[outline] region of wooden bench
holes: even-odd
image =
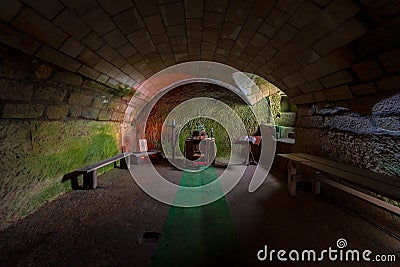
[[[106,166],[109,164],[114,163],[114,167],[117,167],[117,161],[120,161],[120,168],[129,169],[131,152],[126,152],[117,155],[105,160],[86,166],[68,174],[64,175],[62,182],[69,180],[71,180],[72,189],[95,189],[97,186],[97,170],[102,167]],[[79,175],[83,175],[83,185],[79,187],[78,178]]]
[[[363,200],[367,201],[392,213],[400,216],[400,208],[361,191],[368,191],[390,199],[396,201],[400,201],[400,178],[393,177],[388,175],[376,173],[368,170],[357,168],[343,164],[338,163],[334,161],[302,153],[292,153],[290,154],[278,154],[278,156],[288,159],[288,191],[291,197],[296,195],[296,183],[300,181],[311,181],[313,194],[320,194],[320,186],[321,182],[346,192]],[[316,171],[315,174],[308,177],[299,173],[296,167],[298,165],[304,165]]]

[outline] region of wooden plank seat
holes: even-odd
[[[293,153],[289,154],[278,154],[278,156],[285,158],[289,160],[288,167],[288,191],[291,196],[296,196],[296,184],[300,181],[311,181],[313,194],[320,194],[320,186],[321,182],[346,192],[352,195],[369,202],[386,210],[395,214],[400,215],[400,208],[375,197],[365,193],[363,191],[371,192],[395,201],[400,201],[400,178],[393,177],[388,175],[373,172],[368,170],[357,168],[319,157],[303,153]],[[308,167],[315,171],[315,175],[305,175],[298,172],[297,165],[303,165]]]
[[[97,186],[97,170],[102,167],[106,166],[109,164],[114,163],[114,167],[117,167],[117,161],[120,161],[120,168],[129,169],[131,152],[125,152],[102,161],[86,166],[75,171],[67,174],[63,176],[62,182],[69,180],[71,180],[71,185],[73,189],[95,189]],[[83,174],[83,184],[81,187],[78,182],[78,176]]]

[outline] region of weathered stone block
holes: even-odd
[[[310,108],[302,106],[303,107],[298,107],[297,110],[297,115],[300,116],[311,116],[312,114],[312,112]]]
[[[1,3],[1,4],[3,8],[0,9],[0,19],[1,19],[7,22],[11,21],[22,9],[24,7],[23,4],[18,1],[10,0],[3,0]]]
[[[159,8],[157,0],[134,0],[135,4],[135,5],[139,10],[140,14],[144,17],[145,17],[159,13]],[[171,0],[170,2],[172,2]]]
[[[76,86],[81,86],[82,84],[82,77],[79,75],[73,73],[67,72],[56,72],[52,78],[52,80],[69,84]]]
[[[79,0],[62,0],[61,2],[67,7],[75,12],[76,14],[81,15],[85,14],[94,8],[98,6],[98,2],[97,4],[96,0],[87,0],[83,1]],[[43,1],[47,1],[45,0],[40,0]],[[36,0],[31,0],[34,1]]]
[[[116,49],[127,43],[128,43],[128,41],[125,37],[125,35],[123,35],[119,29],[114,29],[114,30],[110,32],[103,36],[103,38],[109,45],[115,49]]]
[[[300,116],[297,122],[297,127],[310,128],[322,128],[324,124],[324,121],[322,116]]]
[[[288,24],[285,24],[276,34],[273,38],[270,43],[273,47],[278,48],[280,48],[284,46],[287,42],[293,38],[298,31],[292,26]]]
[[[9,100],[21,100],[28,101],[32,99],[34,92],[34,90],[33,85],[29,84],[22,83],[17,81],[9,81],[2,79],[0,79],[0,99]]]
[[[162,5],[160,7],[161,14],[165,25],[170,25],[183,24],[185,23],[184,8],[183,3],[172,3],[168,4]]]
[[[106,12],[112,16],[121,12],[133,6],[133,4],[131,0],[116,0],[112,1],[106,0],[98,0],[98,1],[106,11]]]
[[[351,85],[351,90],[353,94],[358,95],[363,95],[368,94],[375,93],[377,90],[374,84],[370,83],[371,84],[360,84],[352,86]]]
[[[125,59],[119,55],[115,57],[111,62],[111,64],[112,64],[118,68],[120,69],[121,67],[127,63]]]
[[[58,51],[47,46],[43,46],[38,52],[36,55],[38,57],[52,63],[65,69],[69,70],[73,72],[77,71],[81,65],[79,62],[59,52]]]
[[[113,112],[111,119],[113,121],[119,121],[120,115],[120,113],[118,112]]]
[[[389,131],[395,131],[399,132],[400,130],[400,121],[399,116],[383,116],[385,117],[377,116],[373,116],[372,119],[376,126],[376,127]]]
[[[186,18],[201,18],[203,15],[203,11],[204,1],[202,0],[186,0],[184,1],[185,7],[185,14]]]
[[[345,21],[359,12],[360,8],[360,7],[350,0],[335,0],[337,1],[332,1],[331,3],[325,10],[327,13],[322,16],[321,17],[321,22],[326,22],[329,29],[332,29],[338,25],[342,24]],[[330,17],[329,21],[326,17],[326,15],[330,16]]]
[[[68,106],[48,106],[46,111],[45,114],[48,119],[62,119],[66,117],[69,111]]]
[[[70,37],[63,44],[59,50],[70,56],[74,58],[75,58],[83,51],[84,47],[81,43],[78,42],[74,39]]]
[[[103,92],[106,91],[106,86],[102,84],[92,80],[85,80],[84,85],[83,83],[82,87],[94,90],[99,90]]]
[[[57,1],[37,0],[23,0],[23,2],[30,6],[48,19],[51,20],[63,9],[63,5],[59,2]]]
[[[303,84],[299,85],[300,90],[304,93],[309,93],[318,91],[324,89],[318,80],[312,80],[314,81],[310,81]]]
[[[231,1],[228,8],[225,18],[226,21],[234,23],[240,25],[244,25],[245,22],[252,7],[252,4],[248,2],[242,1]]]
[[[30,104],[5,104],[4,108],[3,109],[3,118],[37,118],[42,116],[44,110],[44,106],[42,105]]]
[[[319,91],[314,93],[313,94],[314,98],[317,102],[326,101],[327,99],[326,95],[325,95],[324,91]]]
[[[278,30],[279,29],[275,27],[270,25],[269,24],[264,22],[258,30],[258,32],[270,38],[272,38]]]
[[[105,41],[98,36],[95,32],[92,32],[82,40],[82,43],[87,46],[94,51],[96,51],[102,47],[105,43]]]
[[[340,86],[328,89],[327,89],[324,91],[326,96],[328,100],[332,101],[337,100],[348,99],[353,97],[353,96],[350,90],[349,86],[345,85],[346,86]]]
[[[95,69],[103,73],[103,74],[107,74],[113,66],[113,65],[102,59],[95,67]]]
[[[129,9],[113,17],[113,20],[120,30],[126,35],[138,30],[144,26],[144,24],[142,18],[134,7]]]
[[[280,28],[287,20],[289,16],[285,13],[276,8],[273,8],[269,14],[265,21],[269,24],[277,28]]]
[[[24,34],[19,31],[14,30],[4,23],[0,22],[0,41],[11,46],[24,52],[28,54],[33,54],[38,50],[41,45],[41,43],[27,35]]]
[[[380,56],[380,60],[385,70],[392,72],[399,71],[400,69],[400,48],[399,48],[392,51],[385,53]]]
[[[69,99],[68,103],[72,105],[77,105],[84,106],[86,107],[91,105],[93,98],[92,96],[79,93],[72,93]]]
[[[354,65],[352,68],[357,74],[360,79],[365,81],[372,80],[380,76],[383,72],[382,68],[380,67],[379,63],[373,60],[368,60]]]
[[[96,97],[93,102],[93,107],[101,109],[106,109],[108,106],[108,104],[110,100],[107,98],[103,96],[104,97]]]
[[[400,75],[396,76],[393,76],[387,77],[378,81],[376,83],[379,89],[387,91],[395,90],[399,91],[400,85]]]
[[[347,70],[343,70],[329,75],[325,77],[320,79],[321,84],[325,87],[328,88],[348,83],[352,81],[353,81],[353,77],[351,73]]]
[[[308,65],[301,70],[302,72],[308,80],[313,80],[321,77],[335,72],[343,69],[350,66],[353,62],[355,57],[351,49],[349,48],[345,48],[336,51]]]
[[[118,52],[122,57],[127,58],[128,58],[137,53],[136,49],[129,43],[128,43],[117,49]]]
[[[77,71],[81,74],[94,80],[95,80],[99,77],[101,73],[92,68],[85,65],[81,65],[83,66]]]
[[[302,92],[298,89],[300,88],[294,87],[296,88],[292,88],[285,90],[285,92],[288,96],[292,98],[298,96],[302,94]],[[268,93],[269,95],[269,92]]]
[[[102,48],[97,51],[97,54],[101,56],[101,57],[110,62],[111,61],[115,58],[118,54],[115,49],[113,49],[110,45],[106,44],[105,44]]]
[[[351,18],[324,38],[312,46],[321,57],[333,51],[342,47],[352,41],[363,35],[367,31],[367,27],[361,22],[355,18]]]
[[[72,118],[77,118],[81,117],[82,113],[82,108],[79,106],[71,106],[69,112],[69,116]]]
[[[304,104],[311,103],[315,102],[315,101],[314,97],[312,93],[308,93],[310,94],[305,94],[295,97],[294,100],[296,104]]]
[[[94,67],[100,62],[101,58],[95,53],[88,49],[86,49],[79,55],[78,60],[87,65],[87,66]]]
[[[63,42],[67,37],[67,35],[54,25],[31,9],[26,7],[18,16],[16,19],[14,19],[12,24],[17,28],[24,32],[26,32],[37,39],[42,41],[50,46],[58,48]]]
[[[111,120],[111,119],[113,112],[108,110],[101,110],[98,116],[98,119],[101,120],[106,121]]]
[[[156,35],[161,34],[166,32],[161,16],[159,14],[155,14],[157,15],[154,15],[144,18],[144,21],[151,35]]]
[[[321,9],[316,6],[315,5],[308,2],[309,1],[304,1],[291,19],[289,20],[290,24],[298,28],[302,28],[303,27],[317,16],[321,11]]]
[[[64,99],[67,92],[67,90],[63,87],[59,86],[58,88],[41,86],[43,87],[41,87],[37,88],[35,92],[35,99],[43,100],[47,101],[56,102],[62,102]]]
[[[81,117],[88,119],[92,119],[93,120],[97,119],[98,115],[100,110],[96,108],[92,108],[88,107],[87,108],[83,108],[81,115]]]
[[[102,74],[95,80],[105,84],[110,78],[110,77],[104,74]]]
[[[96,8],[92,9],[82,17],[85,22],[98,34],[101,36],[112,30],[116,27],[112,20],[109,17],[100,6]],[[90,42],[91,44],[94,40],[96,36],[92,36]]]
[[[309,48],[307,49],[306,49],[302,52],[296,57],[297,62],[299,62],[302,66],[307,65],[313,62],[314,62],[320,58],[320,56],[313,50]]]
[[[229,0],[215,0],[213,1],[206,1],[205,6],[205,10],[211,11],[215,11],[221,13],[225,13],[227,8],[228,8]]]
[[[290,88],[291,87],[295,87],[306,82],[306,81],[303,75],[299,72],[295,72],[291,74],[282,79],[285,84]]]
[[[91,32],[90,28],[74,13],[70,10],[69,9],[65,9],[61,14],[57,16],[53,22],[55,24],[63,30],[69,34],[77,40],[81,40],[83,38]]]

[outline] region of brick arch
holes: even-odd
[[[234,67],[242,71],[258,74],[281,89],[299,105],[327,101],[350,101],[354,98],[398,90],[399,76],[398,28],[396,24],[400,6],[396,1],[308,0],[300,1],[278,0],[273,1],[215,0],[158,1],[154,0],[112,1],[75,1],[71,0],[40,5],[35,1],[10,1],[0,14],[1,24],[0,41],[32,55],[107,85],[127,84],[135,88],[155,73],[170,66],[184,62],[199,60],[220,62]]]

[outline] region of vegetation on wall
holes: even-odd
[[[42,204],[70,190],[70,182],[61,183],[62,176],[81,167],[107,158],[116,154],[120,143],[119,128],[118,124],[106,122],[83,121],[53,122],[39,121],[31,122],[2,121],[0,136],[5,139],[0,150],[8,152],[1,160],[1,164],[5,169],[5,173],[0,182],[0,196],[2,203],[0,209],[1,219],[0,229],[11,221],[22,217],[37,209]],[[20,134],[19,146],[13,147],[15,137],[10,132],[16,132]]]
[[[184,141],[191,136],[190,130],[195,129],[200,119],[208,135],[210,133],[210,129],[214,127],[214,136],[216,140],[217,152],[217,157],[226,157],[230,155],[230,141],[227,131],[217,122],[208,118],[202,118],[189,121],[186,125],[182,125],[178,141],[181,150],[183,153]],[[148,120],[146,126],[146,136],[150,148],[155,148],[160,150],[169,149],[170,145],[164,148],[161,147],[161,132],[162,126],[167,116],[174,106],[168,105],[168,101],[158,103]],[[254,134],[258,128],[258,124],[256,119],[250,108],[246,104],[232,103],[227,98],[224,102],[234,110],[243,122],[248,134]],[[220,113],[225,111],[217,110]],[[209,107],[207,108],[211,109],[214,107]],[[229,121],[224,123],[230,123]],[[176,119],[179,120],[178,116]]]

